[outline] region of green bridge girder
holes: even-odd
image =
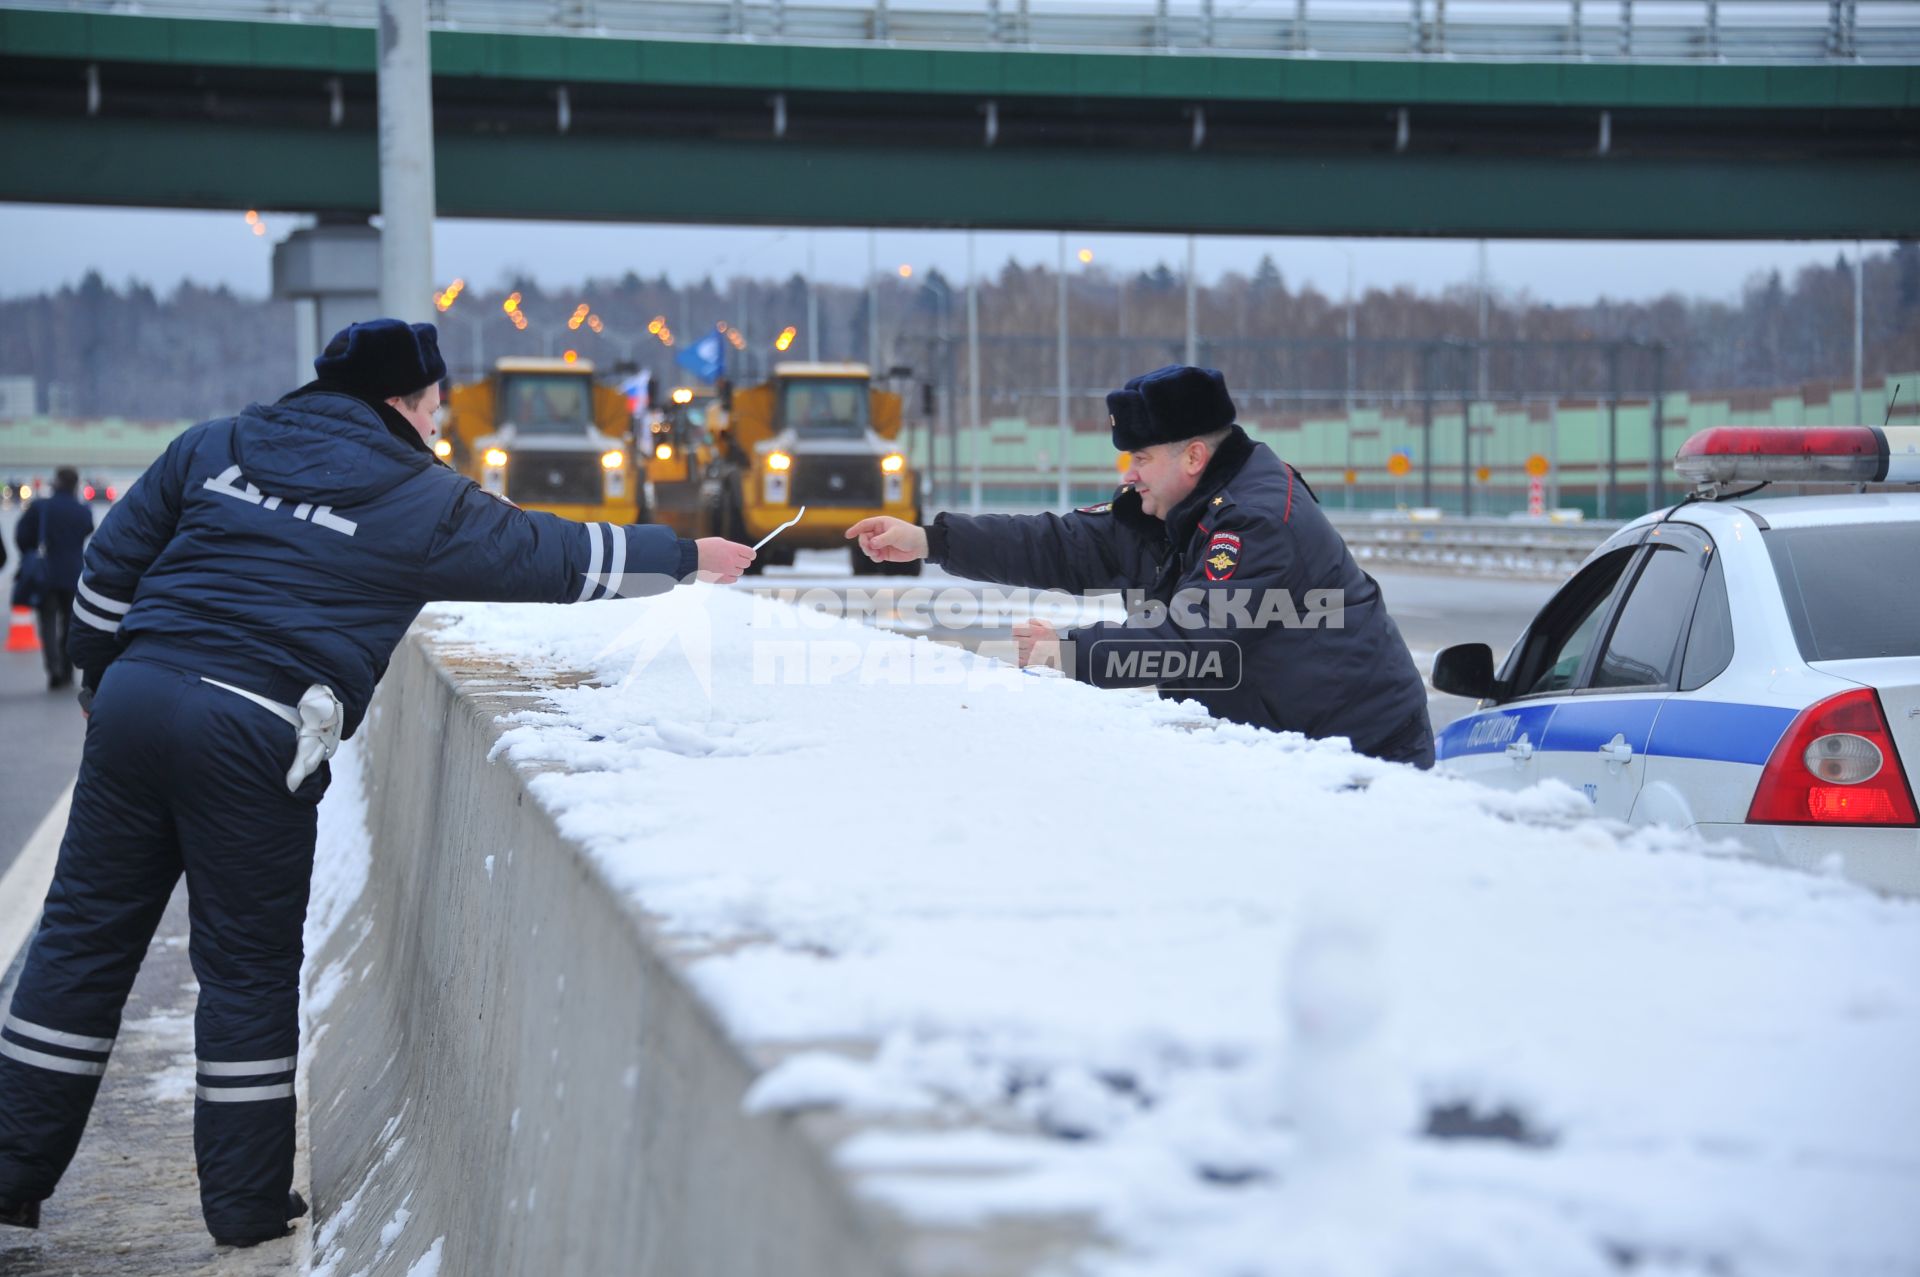
[[[1920,235],[1920,67],[1834,64],[1781,66],[1377,61],[1219,55],[829,47],[434,31],[438,206],[441,215],[634,221],[1491,237],[1876,238]],[[0,10],[0,200],[361,213],[378,207],[373,31],[361,28]],[[991,102],[1002,127],[990,145],[983,116]],[[573,123],[563,132],[555,101],[565,89]],[[88,68],[99,82],[98,113],[88,114]],[[794,126],[774,137],[776,97]],[[1613,144],[1602,154],[1602,114]]]

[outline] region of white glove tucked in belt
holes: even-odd
[[[222,681],[202,676],[202,681],[236,694],[261,706],[295,727],[297,734],[295,757],[286,777],[287,790],[292,793],[324,762],[330,759],[338,749],[343,727],[342,706],[330,688],[319,684],[311,685],[303,694],[297,706],[288,706]]]

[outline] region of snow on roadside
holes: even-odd
[[[1361,758],[1344,748],[1207,721],[1194,707],[1023,675],[991,661],[705,586],[661,597],[572,608],[464,605],[435,609],[442,642],[592,679],[511,715],[497,752],[517,762],[557,764],[527,782],[572,837],[686,947],[692,976],[743,1042],[799,1052],[755,1089],[762,1108],[835,1104],[900,1113],[898,1128],[853,1136],[838,1154],[866,1191],[926,1221],[1086,1211],[1117,1247],[1081,1258],[1084,1271],[1123,1274],[1585,1274],[1635,1264],[1664,1271],[1825,1274],[1920,1271],[1920,1089],[1920,906],[1720,856],[1675,833],[1603,826],[1561,785],[1510,795]],[[875,1044],[824,1065],[825,1041]]]
[[[307,1089],[314,1047],[330,1027],[319,1022],[348,979],[350,952],[322,968],[319,961],[323,949],[348,921],[366,886],[372,863],[363,772],[362,738],[344,742],[330,762],[331,776],[328,791],[318,810],[315,855],[309,903],[303,931],[304,959],[301,980],[300,1050],[296,1080],[303,1115],[312,1110]],[[337,1277],[344,1251],[333,1244],[357,1214],[372,1173],[323,1223],[302,1232],[312,1277]],[[404,1141],[386,1143],[386,1154],[375,1170],[391,1161]],[[404,1210],[398,1223],[404,1227]]]

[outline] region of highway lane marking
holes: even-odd
[[[35,929],[47,891],[51,883],[73,796],[74,784],[70,782],[0,880],[0,974],[8,969]]]

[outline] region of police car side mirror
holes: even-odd
[[[1485,699],[1491,695],[1494,685],[1493,657],[1490,647],[1482,642],[1451,646],[1440,651],[1434,659],[1431,682],[1435,691],[1476,700]]]

